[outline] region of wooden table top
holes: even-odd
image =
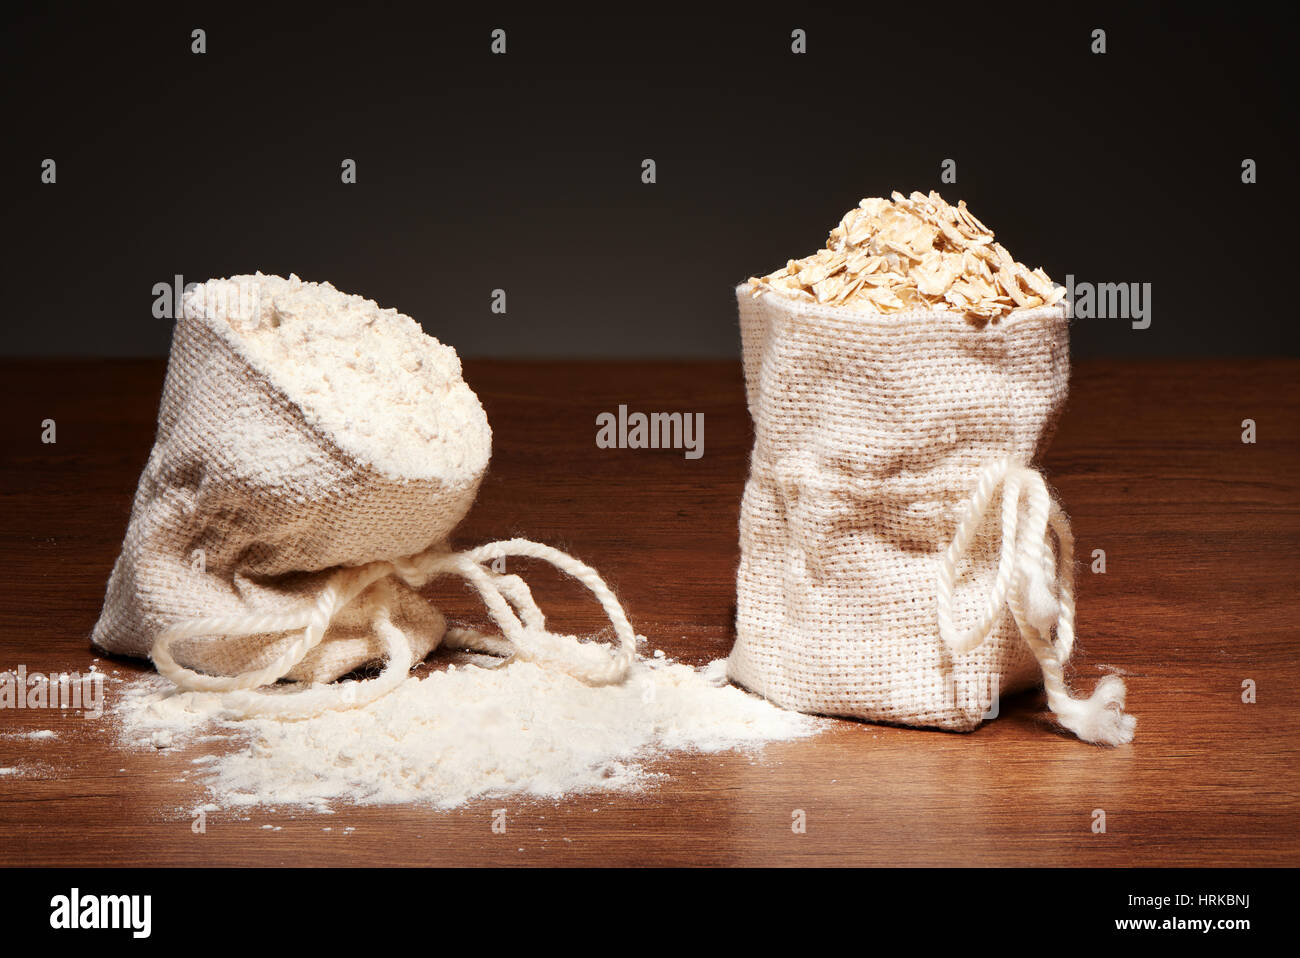
[[[0,777],[0,843],[7,864],[422,865],[463,864],[1300,865],[1297,747],[1300,418],[1300,363],[1279,361],[1081,364],[1074,373],[1071,401],[1044,467],[1072,517],[1081,560],[1104,548],[1108,572],[1080,574],[1077,686],[1089,690],[1102,664],[1124,670],[1138,729],[1134,745],[1107,751],[1052,731],[1040,692],[1006,699],[999,718],[966,735],[840,721],[816,739],[769,745],[759,759],[741,754],[672,757],[655,765],[672,779],[646,794],[581,797],[560,803],[491,799],[448,813],[416,807],[343,807],[328,817],[297,811],[209,814],[205,834],[192,833],[189,810],[206,800],[196,785],[177,782],[194,756],[181,749],[147,753],[117,749],[106,724],[51,712],[0,710],[0,767],[25,765],[30,774]],[[465,369],[493,424],[495,455],[477,503],[458,533],[457,546],[519,534],[560,546],[595,566],[617,590],[636,628],[670,655],[697,665],[726,654],[732,643],[738,514],[750,438],[738,363],[470,363]],[[92,662],[88,641],[150,443],[163,372],[162,361],[10,361],[0,363],[4,407],[0,477],[0,669],[84,672]],[[689,461],[679,451],[603,450],[595,447],[595,416],[624,403],[637,410],[704,412],[705,454]],[[575,631],[600,628],[599,613],[576,588],[538,569],[529,578],[549,617]],[[507,835],[492,833],[491,810],[510,808]],[[15,739],[15,732],[56,729],[52,740]],[[45,419],[57,422],[57,444],[39,440]],[[129,674],[145,665],[107,660],[99,666]],[[1240,439],[1247,417],[1258,424],[1255,445]],[[807,813],[806,834],[791,829],[795,809]],[[1254,705],[1241,701],[1246,679],[1258,688]],[[1093,832],[1095,809],[1106,812],[1106,832]]]

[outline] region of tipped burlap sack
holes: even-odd
[[[462,379],[454,350],[430,340],[457,372],[448,385],[473,399],[460,405],[471,412],[451,436],[457,455],[447,455],[441,473],[414,478],[386,473],[339,445],[337,437],[309,421],[276,368],[257,363],[224,311],[202,286],[190,294],[175,329],[152,452],[139,481],[124,544],[108,584],[104,608],[91,636],[95,645],[110,652],[147,656],[163,627],[181,619],[291,611],[317,595],[336,567],[407,555],[444,541],[472,504],[490,456],[490,430],[479,403]],[[337,615],[320,643],[286,674],[289,679],[323,683],[384,657],[384,647],[369,623],[376,585]],[[171,653],[187,668],[221,676],[257,670],[279,659],[294,636],[261,633],[237,637],[207,636],[176,640]],[[446,629],[441,614],[404,585],[397,585],[393,620],[408,640],[416,662],[429,653]],[[269,292],[244,283],[244,311],[272,309]]]
[[[244,694],[231,700],[234,712],[296,714],[359,704],[382,693],[443,640],[493,653],[562,660],[570,670],[594,681],[617,681],[634,655],[635,638],[616,600],[593,571],[565,554],[525,540],[489,544],[467,553],[450,554],[446,538],[472,505],[488,463],[492,438],[483,408],[464,380],[455,351],[422,333],[409,318],[328,286],[259,275],[205,283],[188,294],[175,329],[152,452],[138,485],[125,538],[91,642],[107,652],[151,657],[160,671],[188,690]],[[507,556],[530,556],[552,562],[588,585],[610,613],[623,649],[614,659],[552,636],[522,580],[487,568]],[[437,575],[460,575],[479,591],[505,635],[502,640],[448,627],[441,613],[417,591]],[[364,665],[385,660],[389,670],[361,696],[245,694],[282,678],[309,684],[330,682]]]
[[[954,312],[878,314],[798,301],[738,286],[746,390],[756,437],[741,512],[737,639],[727,665],[730,678],[782,706],[803,711],[954,730],[971,730],[994,710],[997,697],[1045,681],[1049,704],[1061,723],[1086,740],[1116,744],[1132,738],[1134,719],[1123,714],[1124,686],[1116,676],[1105,677],[1089,700],[1072,698],[1061,674],[1073,643],[1073,545],[1065,517],[1032,464],[1045,449],[1066,398],[1069,377],[1068,322],[1062,306],[1019,310],[979,329]]]

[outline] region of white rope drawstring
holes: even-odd
[[[454,574],[465,578],[477,591],[503,636],[495,637],[460,628],[449,628],[443,642],[450,647],[483,651],[558,668],[591,685],[621,683],[636,657],[636,635],[615,595],[593,569],[566,553],[529,540],[515,539],[486,544],[461,553],[449,553],[439,546],[413,556],[340,570],[331,577],[315,601],[286,613],[210,617],[171,624],[158,635],[150,654],[158,671],[183,691],[220,694],[227,714],[304,717],[326,709],[358,708],[391,691],[412,668],[409,644],[390,619],[395,598],[390,581],[382,583],[373,625],[385,644],[387,661],[383,673],[371,681],[313,688],[293,694],[272,694],[251,691],[281,680],[320,643],[336,615],[370,586],[393,575],[417,590],[439,575]],[[602,645],[581,644],[575,637],[550,633],[529,588],[519,576],[491,572],[482,564],[512,556],[543,559],[582,583],[595,595],[613,626],[619,647],[612,654]],[[208,636],[228,638],[299,629],[303,631],[275,661],[259,669],[232,676],[207,675],[181,666],[171,653],[171,644],[178,639]]]
[[[1075,613],[1073,563],[1074,541],[1067,518],[1051,496],[1040,473],[1007,457],[988,464],[982,471],[953,539],[940,563],[937,586],[939,634],[954,656],[973,650],[986,641],[1000,622],[1004,607],[1009,607],[1022,637],[1033,652],[1042,671],[1049,707],[1061,724],[1083,740],[1109,746],[1132,742],[1137,719],[1123,711],[1127,692],[1122,679],[1114,675],[1103,676],[1088,699],[1073,698],[1064,678],[1064,665],[1073,650]],[[953,615],[953,596],[959,563],[977,537],[998,488],[1002,493],[1000,558],[995,583],[979,619],[965,634],[958,634]],[[1058,541],[1059,557],[1054,556],[1048,535],[1049,527]],[[1020,502],[1027,497],[1026,524],[1020,525]]]
[[[319,685],[289,694],[270,694],[249,689],[238,689],[216,693],[220,699],[222,712],[226,717],[245,718],[261,715],[271,715],[286,719],[306,718],[331,709],[360,708],[393,691],[405,678],[414,664],[410,644],[403,633],[391,622],[390,611],[395,599],[391,580],[380,580],[379,587],[385,595],[377,604],[372,625],[383,640],[386,660],[384,669],[379,676],[364,682],[349,681],[338,685]],[[197,691],[181,686],[180,691]]]

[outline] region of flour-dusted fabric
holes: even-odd
[[[1113,675],[1103,679],[1091,700],[1072,699],[1060,674],[1073,644],[1072,544],[1067,522],[1032,464],[1046,447],[1066,398],[1069,378],[1068,321],[1062,306],[1023,309],[978,328],[954,311],[880,314],[803,302],[745,286],[737,287],[747,398],[756,437],[741,511],[736,644],[727,663],[732,679],[784,707],[804,711],[955,730],[971,730],[991,714],[999,695],[1031,687],[1043,673],[1057,719],[1085,739],[1115,744],[1132,738],[1133,718],[1123,714],[1123,683]]]
[[[445,539],[473,502],[490,454],[490,430],[480,404],[462,378],[455,351],[426,336],[410,341],[424,351],[428,374],[458,413],[447,425],[436,469],[398,468],[349,444],[355,436],[323,424],[309,399],[323,399],[301,383],[303,356],[286,355],[278,362],[256,343],[257,331],[288,324],[290,310],[346,311],[359,299],[324,287],[260,275],[204,284],[188,293],[175,330],[159,413],[155,444],[139,482],[125,540],[109,582],[103,611],[91,637],[95,645],[110,652],[147,656],[164,627],[178,620],[225,615],[284,613],[312,599],[337,568],[417,552]],[[374,588],[338,615],[323,640],[285,676],[292,679],[322,683],[384,657],[384,647],[372,627]],[[280,657],[293,636],[263,633],[237,637],[211,635],[180,639],[171,649],[178,662],[201,672],[228,675],[264,667]],[[392,616],[417,662],[429,653],[446,631],[442,615],[404,585],[397,588]]]
[[[160,671],[185,689],[228,695],[235,714],[311,714],[323,708],[353,707],[388,690],[443,639],[463,647],[556,663],[589,681],[616,681],[635,654],[635,637],[618,603],[593,570],[561,552],[521,539],[453,554],[446,539],[473,502],[490,457],[491,435],[482,406],[462,377],[456,352],[423,333],[411,318],[325,285],[259,274],[203,283],[188,294],[175,329],[153,449],[139,482],[123,547],[112,572],[92,643],[105,651],[151,657]],[[487,568],[510,555],[550,561],[588,586],[609,613],[622,647],[616,656],[550,633],[523,580]],[[504,635],[499,638],[452,628],[418,590],[439,574],[459,576],[477,589]],[[279,695],[252,692],[283,678],[309,684],[330,682],[361,666],[382,661],[388,670],[361,693],[354,688]]]

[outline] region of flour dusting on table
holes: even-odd
[[[735,687],[721,686],[718,664],[700,670],[664,659],[641,659],[622,685],[590,686],[562,672],[519,661],[495,669],[462,664],[418,678],[410,676],[392,692],[364,708],[328,712],[302,720],[260,718],[232,721],[222,717],[219,697],[198,693],[169,694],[170,684],[152,675],[127,685],[114,710],[124,744],[177,749],[235,736],[236,749],[195,759],[196,774],[220,806],[306,806],[325,811],[334,803],[377,804],[418,803],[449,809],[479,797],[517,795],[553,799],[586,792],[639,790],[667,777],[650,769],[654,759],[675,751],[714,753],[813,735],[824,721],[784,710]]]

